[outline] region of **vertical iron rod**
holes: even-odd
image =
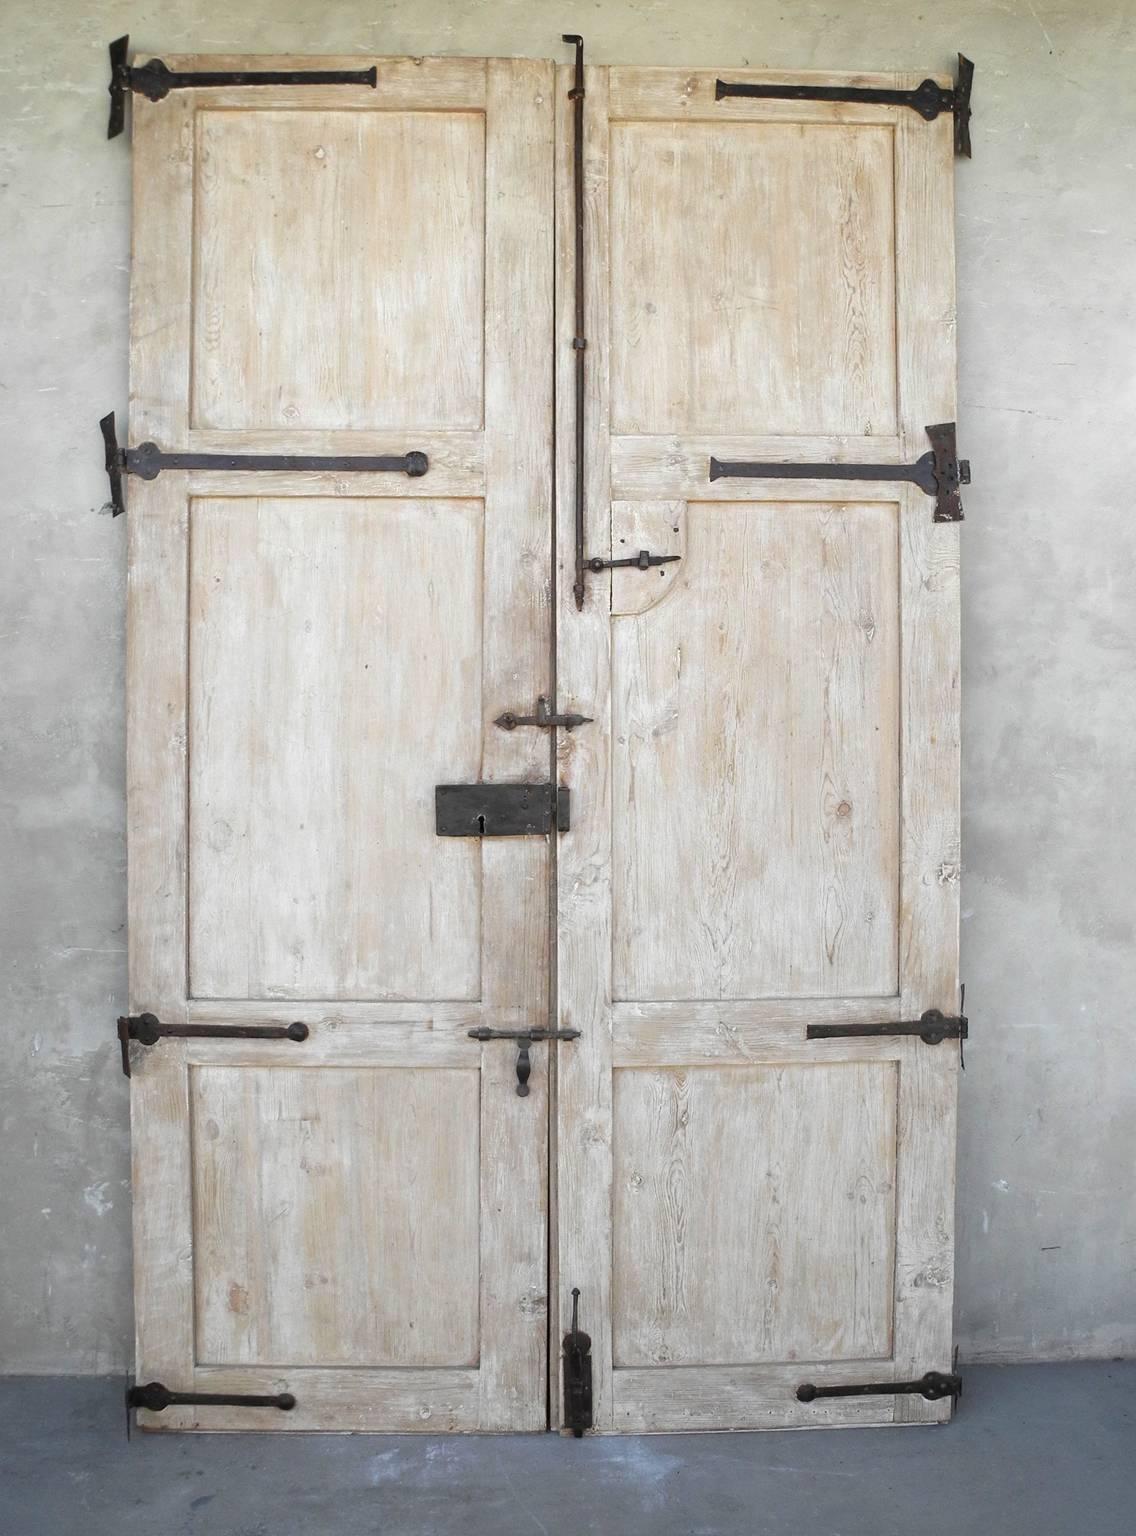
[[[572,343],[575,353],[575,577],[573,591],[577,610],[583,609],[585,585],[585,364],[584,189],[583,135],[584,119],[584,65],[582,36],[564,33],[563,41],[575,47],[575,78],[568,98],[573,102],[575,254],[574,268],[575,290],[575,332]]]

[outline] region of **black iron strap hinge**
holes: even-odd
[[[820,1399],[897,1394],[920,1395],[930,1402],[949,1398],[956,1404],[962,1393],[962,1380],[959,1374],[930,1371],[918,1380],[834,1385],[818,1385],[804,1382],[796,1388],[796,1396],[799,1401],[807,1403]]]
[[[163,470],[198,470],[218,472],[261,472],[272,471],[377,473],[400,472],[412,478],[424,476],[429,468],[428,456],[417,449],[401,455],[364,455],[330,456],[164,451],[151,441],[134,448],[121,448],[117,440],[115,414],[111,412],[99,421],[104,443],[106,470],[110,484],[112,515],[117,516],[125,511],[122,475],[132,474],[146,480],[155,480]]]
[[[913,483],[935,500],[934,522],[954,523],[964,520],[959,485],[971,483],[970,461],[957,458],[956,423],[928,425],[925,429],[932,448],[910,464],[853,463],[811,463],[722,461],[712,456],[709,461],[709,480],[714,481],[724,478],[836,480],[865,480]]]
[[[926,120],[932,121],[942,112],[951,112],[954,118],[954,146],[956,155],[971,158],[970,120],[974,63],[959,53],[956,82],[953,88],[943,87],[928,77],[915,89],[754,83],[716,81],[715,100],[733,97],[822,101],[902,106],[911,108]]]
[[[579,1288],[575,1287],[571,1291],[573,1305],[571,1330],[563,1338],[564,1402],[564,1423],[578,1439],[593,1426],[591,1338],[588,1334],[581,1331],[578,1324]]]
[[[576,1029],[561,1029],[539,1028],[510,1030],[479,1026],[468,1031],[469,1037],[478,1041],[509,1040],[517,1042],[518,1054],[516,1063],[517,1095],[522,1097],[529,1096],[529,1079],[531,1075],[530,1045],[534,1042],[553,1040],[574,1040],[580,1037],[581,1032]]]
[[[587,570],[596,573],[609,569],[628,567],[644,570],[680,560],[680,555],[656,555],[645,549],[632,556],[608,559],[597,557],[585,557],[584,563]]]
[[[453,837],[499,837],[543,835],[552,831],[565,832],[570,829],[570,792],[568,788],[548,783],[469,783],[435,786],[436,835]]]
[[[940,1010],[932,1009],[924,1011],[919,1020],[884,1023],[865,1023],[811,1024],[806,1027],[806,1039],[861,1038],[896,1036],[916,1036],[928,1045],[937,1045],[948,1039],[966,1040],[968,1036],[968,1019],[963,1016],[945,1016]]]
[[[127,1078],[131,1076],[129,1044],[132,1040],[147,1046],[156,1045],[161,1038],[209,1038],[287,1040],[301,1042],[307,1039],[310,1033],[308,1025],[298,1022],[286,1025],[240,1026],[194,1024],[165,1024],[155,1015],[147,1012],[137,1016],[118,1017],[117,1026],[123,1071]]]
[[[297,1400],[292,1393],[256,1394],[185,1392],[171,1390],[160,1382],[153,1381],[142,1385],[128,1385],[126,1392],[126,1406],[128,1418],[132,1410],[141,1409],[151,1412],[160,1413],[173,1406],[227,1406],[272,1408],[287,1412],[295,1409]]]
[[[520,727],[534,727],[542,729],[552,729],[561,728],[569,731],[579,726],[592,722],[592,717],[586,717],[578,713],[558,713],[550,711],[549,700],[544,695],[537,698],[535,715],[519,715],[512,711],[505,711],[493,721],[499,728],[510,732]]]
[[[129,36],[125,35],[109,45],[111,75],[109,87],[110,107],[107,137],[112,138],[122,133],[125,123],[125,99],[128,92],[139,92],[155,103],[163,99],[174,89],[282,85],[316,85],[349,84],[377,87],[377,69],[343,70],[274,70],[174,72],[161,59],[154,58],[139,67],[128,64]]]

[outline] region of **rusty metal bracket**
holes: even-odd
[[[930,449],[911,464],[722,461],[712,456],[709,461],[709,480],[714,481],[724,478],[840,480],[864,480],[913,483],[935,500],[933,521],[951,523],[964,520],[959,485],[971,483],[970,461],[957,458],[956,423],[928,425],[925,429],[931,445]]]
[[[128,91],[143,94],[152,102],[162,101],[172,90],[220,87],[350,84],[377,86],[377,68],[354,70],[316,70],[284,71],[278,70],[174,72],[162,60],[155,58],[138,67],[128,64],[129,36],[125,35],[109,44],[111,75],[109,86],[110,105],[107,138],[114,138],[122,133],[125,125],[125,101]]]
[[[103,438],[106,471],[110,482],[112,515],[117,516],[125,511],[122,475],[133,474],[144,480],[154,480],[165,470],[199,470],[217,472],[265,472],[269,471],[382,473],[399,471],[413,478],[424,476],[429,468],[429,456],[417,449],[401,455],[371,455],[328,456],[165,451],[152,442],[146,442],[133,449],[121,447],[117,439],[115,412],[110,412],[99,423]]]
[[[132,1040],[147,1046],[156,1045],[161,1038],[207,1038],[289,1040],[302,1043],[310,1034],[308,1025],[297,1022],[286,1025],[247,1026],[241,1025],[165,1024],[155,1014],[146,1012],[141,1015],[118,1017],[117,1032],[121,1050],[122,1068],[125,1076],[131,1077],[129,1045]]]
[[[716,81],[715,101],[731,97],[820,101],[902,106],[911,108],[927,121],[932,121],[942,112],[951,112],[954,118],[954,146],[956,155],[971,158],[970,120],[974,63],[960,53],[958,57],[958,72],[954,88],[944,88],[928,77],[915,89],[753,83]]]

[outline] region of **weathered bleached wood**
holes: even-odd
[[[192,990],[199,997],[475,999],[481,987],[477,844],[435,836],[434,785],[478,776],[481,510],[475,501],[341,501],[296,497],[261,500],[255,511],[223,499],[197,500],[192,511],[190,728],[193,748],[190,806],[190,951]]]
[[[193,1238],[191,1208],[191,1147],[184,1043],[170,1040],[161,1055],[132,1051],[131,1112],[134,1263],[135,1368],[140,1381],[160,1380],[173,1390],[191,1390],[195,1357],[193,1327]],[[170,1427],[187,1428],[191,1409],[170,1408]]]
[[[844,1063],[808,1066],[639,1069],[616,1073],[614,1106],[614,1350],[616,1367],[732,1365],[779,1361],[890,1359],[892,1351],[897,1070],[893,1063]]]
[[[548,745],[541,731],[499,731],[489,723],[507,708],[526,713],[549,677],[552,370],[548,353],[553,301],[552,196],[553,72],[549,63],[491,59],[487,75],[488,119],[486,193],[491,222],[486,257],[486,470],[481,777],[485,780],[548,780]],[[516,1045],[500,1040],[482,1046],[481,1152],[480,1429],[543,1430],[547,1374],[547,1047],[533,1049],[529,1096],[516,1095]],[[548,1022],[549,849],[545,838],[487,840],[482,847],[483,912],[482,999],[485,1010],[520,1009],[533,1026]]]
[[[888,995],[896,991],[896,910],[898,839],[898,620],[895,506],[889,502],[831,505],[736,504],[723,501],[689,507],[685,555],[668,599],[639,619],[620,618],[613,626],[612,685],[613,781],[613,985],[616,998],[636,999]]]
[[[196,127],[194,217],[195,276],[191,421],[212,430],[285,427],[321,430],[476,428],[482,422],[485,117],[480,113],[268,110],[212,110],[202,91]]]
[[[196,1359],[202,1365],[315,1366],[474,1366],[478,1356],[478,1074],[476,1060],[469,1071],[202,1066],[190,1072],[194,1181]]]
[[[190,91],[136,112],[140,246],[133,319],[137,370],[129,441],[207,452],[330,454],[427,452],[428,476],[166,471],[153,485],[131,480],[132,997],[135,1010],[211,1024],[307,1023],[306,1041],[204,1038],[134,1048],[141,1370],[178,1388],[298,1392],[295,1415],[241,1407],[140,1414],[148,1428],[539,1429],[545,1404],[547,1048],[535,1047],[530,1097],[516,1096],[516,1045],[471,1041],[470,1028],[534,1026],[547,1022],[547,846],[531,839],[488,846],[434,835],[436,783],[546,776],[547,739],[493,730],[492,716],[547,687],[552,307],[551,69],[504,61],[476,61],[379,64],[380,90]]]
[[[614,295],[611,342],[611,420],[614,433],[744,433],[758,427],[766,433],[887,434],[896,432],[893,141],[890,127],[815,127],[745,122],[713,127],[650,121],[617,123],[611,128],[611,282]]]
[[[923,1421],[947,1417],[950,1407],[904,1396],[798,1404],[800,1380],[883,1381],[949,1369],[953,1105],[958,1049],[901,1037],[806,1039],[809,1023],[884,1023],[954,1006],[956,888],[957,529],[936,526],[924,492],[885,481],[825,481],[825,462],[909,463],[927,450],[925,426],[954,416],[948,117],[927,125],[908,109],[713,98],[714,72],[611,70],[611,98],[589,83],[586,173],[595,250],[589,247],[590,462],[589,553],[598,544],[610,495],[615,539],[667,538],[660,509],[673,507],[684,556],[660,595],[653,572],[617,575],[609,625],[597,624],[610,579],[590,581],[588,608],[559,614],[559,664],[608,752],[574,740],[563,757],[600,824],[566,840],[561,855],[560,993],[565,1022],[582,1003],[601,1032],[560,1099],[561,1240],[576,1267],[605,1297],[610,1254],[615,1341],[589,1314],[601,1429],[651,1430]],[[709,457],[817,463],[815,480],[709,480]],[[793,75],[780,79],[914,87],[924,76]],[[561,381],[561,463],[570,462],[571,400],[567,367]],[[777,79],[764,72],[721,70],[723,79]],[[947,751],[932,767],[940,717]]]
[[[671,1370],[656,1367],[623,1369],[615,1374],[614,1428],[621,1433],[655,1433],[718,1430],[830,1428],[891,1424],[896,1400],[889,1395],[841,1399],[820,1399],[806,1405],[795,1398],[796,1388],[802,1381],[842,1383],[898,1380],[891,1366],[881,1362],[851,1363],[826,1361],[776,1365],[694,1366]]]
[[[710,460],[809,463],[899,463],[899,438],[895,435],[862,436],[819,434],[780,436],[743,435],[724,433],[708,435],[612,435],[612,496],[629,498],[665,496],[695,500],[717,499],[725,495],[732,500],[752,499],[809,500],[848,493],[847,482],[721,479],[712,483],[709,478]],[[876,499],[887,491],[874,490],[869,493]],[[863,487],[858,481],[855,493],[863,494]]]
[[[479,1371],[472,1369],[381,1368],[377,1369],[259,1369],[248,1367],[199,1367],[195,1373],[194,1390],[254,1394],[294,1393],[297,1405],[290,1411],[212,1407],[185,1410],[194,1414],[192,1428],[208,1431],[246,1431],[253,1429],[280,1431],[324,1431],[370,1433],[420,1433],[475,1432],[479,1426]],[[149,1428],[169,1428],[170,1410],[160,1415],[144,1415]]]
[[[679,555],[680,561],[649,568],[646,574],[636,567],[613,569],[611,575],[611,610],[614,615],[629,615],[645,613],[663,599],[674,585],[685,550],[686,503],[678,500],[653,500],[649,501],[613,501],[611,509],[611,547],[614,558],[634,558],[643,548],[656,555]]]

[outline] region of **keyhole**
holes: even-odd
[[[486,819],[483,813],[478,817],[479,829],[479,835],[484,836],[485,832]]]

